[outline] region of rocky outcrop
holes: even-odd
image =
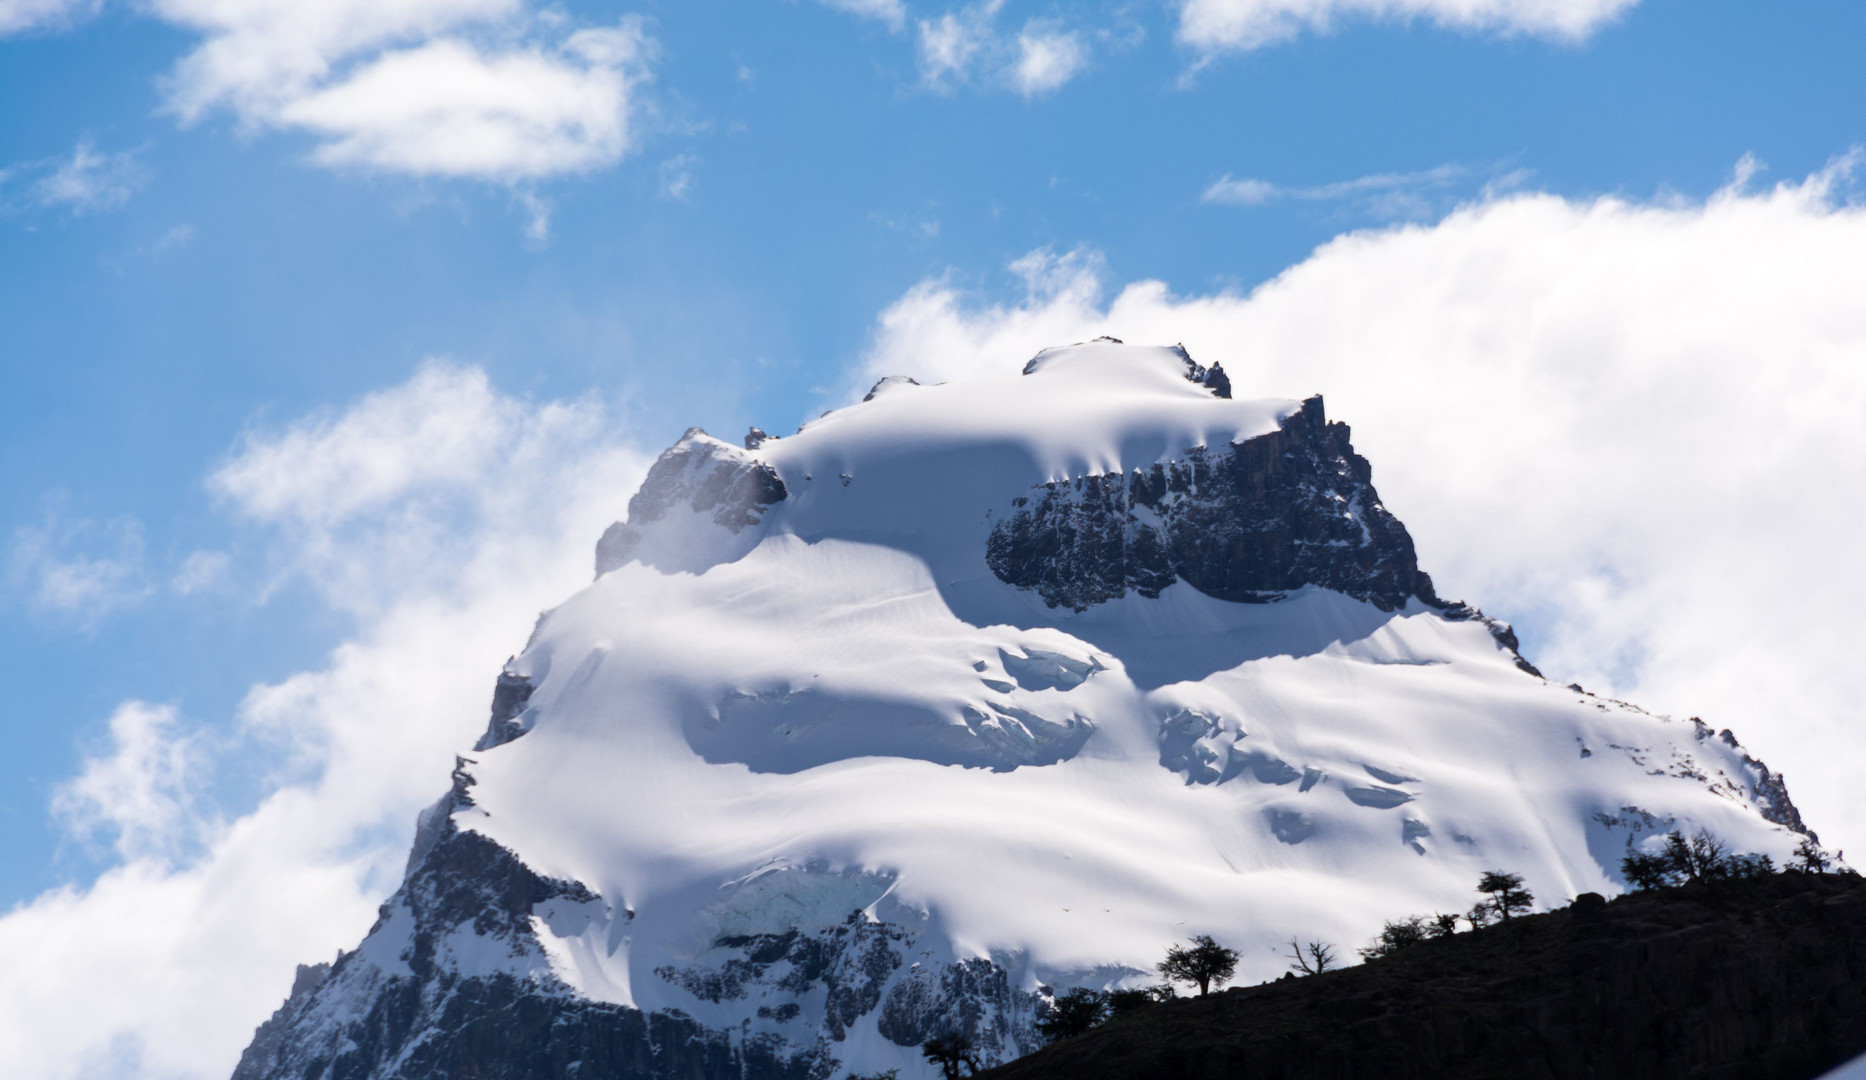
[[[853,911],[839,927],[721,937],[692,965],[660,967],[654,974],[703,1003],[741,1002],[758,1029],[711,1029],[677,1009],[651,1012],[591,999],[559,979],[539,934],[631,918],[579,883],[542,877],[501,845],[454,822],[457,813],[474,812],[472,760],[460,758],[449,794],[421,815],[405,878],[358,949],[340,954],[334,963],[300,966],[288,1000],[257,1030],[232,1080],[577,1080],[590,1077],[665,1080],[822,1080],[840,1069],[838,1048],[860,1024],[909,1049],[934,1036],[964,1035],[988,1064],[1009,1061],[1041,1044],[1031,1025],[1048,1006],[1048,996],[1014,989],[1004,970],[985,958],[939,963],[921,949],[915,931]],[[497,680],[483,750],[521,736],[531,681],[506,671]]]
[[[646,527],[682,513],[701,516],[733,536],[758,523],[769,508],[787,498],[787,488],[773,469],[744,450],[713,438],[698,428],[692,428],[657,460],[630,501],[626,520],[610,525],[599,540],[596,551],[596,572],[599,577],[634,558],[643,540]]]
[[[1407,947],[1389,958],[1319,976],[1295,978],[1149,1009],[985,1074],[995,1080],[1192,1080],[1245,1077],[1261,1080],[1457,1080],[1493,1077],[1614,1080],[1807,1080],[1866,1050],[1866,885],[1856,875],[1790,875],[1634,894],[1608,902],[1590,893],[1567,909]]]
[[[1371,467],[1351,448],[1348,425],[1326,421],[1321,397],[1311,397],[1274,432],[1220,448],[1189,447],[1179,459],[1123,474],[1084,476],[1044,484],[1013,500],[1010,512],[994,526],[987,544],[987,564],[1003,582],[1038,593],[1049,606],[1082,610],[1133,591],[1151,599],[1179,580],[1219,600],[1253,603],[1275,601],[1306,585],[1322,586],[1394,611],[1414,596],[1440,607],[1429,577],[1418,569],[1412,540],[1401,523],[1385,509],[1371,483]]]
[[[1752,774],[1752,782],[1759,811],[1764,819],[1783,826],[1818,842],[1818,835],[1807,826],[1788,793],[1785,777],[1745,751],[1740,758]],[[1717,736],[1730,748],[1740,750],[1741,746],[1733,732],[1726,727]],[[1700,719],[1693,716],[1692,723],[1698,726],[1700,739],[1708,738],[1711,728]]]
[[[482,752],[507,743],[521,736],[528,728],[524,712],[535,687],[527,677],[503,670],[496,681],[488,728],[474,746],[475,752]]]

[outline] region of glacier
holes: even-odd
[[[1290,937],[1358,946],[1391,917],[1468,908],[1482,870],[1518,871],[1545,905],[1621,889],[1620,856],[1668,830],[1708,828],[1742,850],[1785,859],[1807,831],[1779,778],[1724,732],[1543,680],[1504,623],[1439,597],[1342,424],[1327,419],[1322,401],[1234,400],[1231,376],[1184,353],[1105,340],[1041,352],[1018,376],[927,386],[899,378],[779,439],[756,429],[737,445],[692,429],[660,459],[596,549],[596,581],[540,618],[526,647],[497,674],[487,734],[459,756],[447,793],[421,817],[404,882],[358,949],[301,970],[292,994],[242,1057],[235,1080],[496,1077],[932,1077],[918,1043],[963,1032],[995,1063],[1035,1049],[1034,1022],[1067,987],[1144,984],[1167,946],[1204,932],[1240,950],[1240,981],[1279,976]]]

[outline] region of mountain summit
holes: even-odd
[[[1232,400],[1230,378],[1173,349],[1103,341],[1042,352],[1019,375],[927,387],[899,378],[779,439],[755,430],[738,446],[693,429],[662,456],[596,549],[597,580],[541,619],[524,651],[498,676],[487,734],[458,760],[450,791],[421,817],[405,881],[357,950],[302,971],[290,998],[245,1052],[236,1080],[482,1077],[829,1078],[886,1071],[930,1077],[919,1043],[962,1032],[994,1063],[1035,1049],[1033,1023],[1064,988],[1148,982],[1166,946],[1204,932],[1240,949],[1243,982],[1280,975],[1290,936],[1354,946],[1403,913],[1463,909],[1482,870],[1513,869],[1545,901],[1621,890],[1620,857],[1660,833],[1706,827],[1741,849],[1785,857],[1805,830],[1781,782],[1730,735],[1543,681],[1504,624],[1439,597],[1342,424],[1327,420],[1322,401]]]

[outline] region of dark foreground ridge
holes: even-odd
[[[1807,1080],[1866,1050],[1866,883],[1856,876],[1793,874],[1632,894],[1589,909],[1585,904],[1407,948],[1389,959],[1310,977],[1294,978],[1147,1009],[978,1076],[1000,1080],[1193,1080],[1248,1077],[1252,1080],[1456,1080],[1460,1078],[1655,1080],[1669,1078]]]

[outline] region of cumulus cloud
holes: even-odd
[[[1003,33],[996,24],[1004,0],[984,0],[918,23],[918,46],[922,82],[928,88],[943,92],[965,83],[982,83],[1010,88],[1029,98],[1053,92],[1087,69],[1091,51],[1083,33],[1067,29],[1054,20],[1031,20],[1014,36]]]
[[[1638,0],[1184,0],[1179,9],[1178,40],[1206,54],[1250,50],[1290,40],[1303,32],[1328,33],[1338,22],[1353,20],[1407,21],[1425,20],[1439,26],[1468,31],[1513,35],[1524,34],[1571,41],[1579,40],[1634,5]]]
[[[37,29],[62,26],[91,14],[100,6],[99,0],[0,0],[0,37]]]
[[[501,395],[477,369],[433,364],[406,382],[337,411],[250,434],[210,480],[230,514],[271,536],[280,564],[356,620],[356,630],[321,666],[251,689],[225,737],[210,739],[170,708],[129,701],[110,718],[110,740],[54,798],[56,815],[75,835],[110,839],[119,861],[92,883],[50,890],[0,918],[0,1058],[9,1074],[54,1080],[101,1076],[225,1078],[258,1023],[285,997],[295,964],[327,959],[359,940],[399,876],[417,810],[443,792],[452,757],[483,729],[492,678],[541,611],[589,580],[593,539],[620,512],[646,461],[619,439],[613,417],[595,400],[533,403]],[[215,763],[259,778],[263,792],[251,808],[221,808],[201,788]]]
[[[1851,158],[1805,181],[1753,192],[1739,182],[1702,203],[1572,200],[1538,192],[1491,196],[1433,223],[1346,234],[1250,294],[1175,295],[1161,281],[1136,281],[1108,295],[1108,270],[1090,253],[1038,253],[1019,262],[1024,295],[1013,303],[978,303],[939,278],[915,286],[881,316],[859,386],[894,372],[930,381],[1012,370],[1041,347],[1110,333],[1130,341],[1184,342],[1202,362],[1222,361],[1240,394],[1294,397],[1325,392],[1331,416],[1350,422],[1386,502],[1409,526],[1442,591],[1518,622],[1531,656],[1550,676],[1728,727],[1789,779],[1797,801],[1829,843],[1866,850],[1866,808],[1852,794],[1852,768],[1866,750],[1866,721],[1851,677],[1858,611],[1866,609],[1866,579],[1855,550],[1866,523],[1866,318],[1855,287],[1866,274],[1866,209],[1844,197]]]
[[[419,176],[463,177],[510,182],[583,171],[613,163],[633,145],[632,112],[654,48],[638,19],[567,32],[561,13],[535,11],[519,0],[157,0],[151,8],[160,17],[204,35],[204,42],[180,62],[168,80],[169,107],[188,124],[225,107],[247,128],[304,131],[318,140],[311,158],[327,166]]]

